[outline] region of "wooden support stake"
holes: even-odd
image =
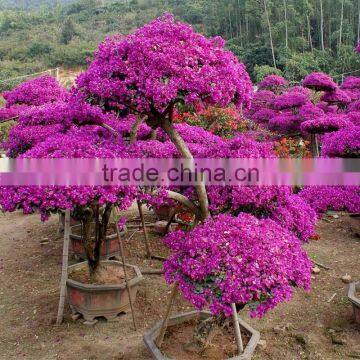
[[[64,236],[64,240],[62,260],[62,270],[60,286],[60,297],[57,317],[56,324],[59,325],[62,323],[63,319],[64,309],[66,294],[66,285],[68,274],[68,255],[69,251],[70,233],[70,211],[68,208],[65,212]]]
[[[158,269],[141,269],[141,273],[144,275],[162,275],[164,274],[164,270]]]
[[[244,350],[243,345],[241,334],[240,326],[239,323],[238,314],[236,308],[236,304],[234,303],[231,304],[233,315],[233,320],[235,332],[236,341],[238,350],[239,351],[239,355],[243,353]]]
[[[138,200],[137,202],[139,214],[141,219],[142,227],[144,235],[144,239],[145,243],[147,257],[150,259],[151,259],[151,251],[148,236],[145,221],[142,206],[141,202]]]
[[[168,325],[169,320],[172,306],[177,293],[178,287],[178,282],[175,282],[173,285],[166,309],[165,317],[160,330],[159,335],[156,340],[156,344],[160,350],[162,345],[164,338]]]
[[[116,228],[117,234],[120,250],[122,261],[124,274],[127,291],[129,299],[130,306],[132,315],[133,323],[135,331],[137,331],[137,329],[134,311],[133,304],[130,291],[129,281],[127,275],[126,265],[125,258],[124,250],[122,242],[119,228],[117,224],[116,223]]]

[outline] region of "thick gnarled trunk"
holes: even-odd
[[[165,118],[162,123],[162,128],[170,138],[172,142],[173,142],[183,158],[190,160],[190,162],[194,159],[187,145],[175,128],[172,123],[172,121],[167,118]],[[203,221],[210,216],[208,200],[206,189],[204,182],[202,182],[195,186],[202,215]]]
[[[101,254],[101,248],[106,238],[107,228],[109,224],[110,217],[113,206],[110,204],[106,204],[104,211],[100,218],[100,211],[99,204],[95,204],[93,208],[88,208],[83,211],[82,216],[82,227],[84,243],[84,247],[88,263],[89,269],[90,277],[93,281],[96,277],[96,274],[99,267]],[[95,226],[94,233],[92,233],[92,227],[95,222]]]

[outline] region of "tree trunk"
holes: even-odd
[[[82,227],[83,231],[84,247],[88,263],[89,268],[90,278],[94,280],[96,275],[96,272],[100,264],[101,250],[102,245],[105,240],[108,226],[113,205],[107,203],[100,222],[99,206],[97,203],[94,207],[94,210],[90,208],[85,209],[82,215]],[[95,221],[95,226],[94,233],[92,233],[92,225]]]
[[[288,48],[288,31],[287,14],[287,1],[285,0],[283,0],[284,5],[284,9],[285,25],[285,47]]]
[[[270,20],[268,11],[267,6],[267,0],[264,0],[264,8],[265,14],[267,21],[269,33],[269,36],[271,48],[273,61],[274,68],[277,68],[276,63],[275,55],[274,51],[273,40],[272,36]]]
[[[341,8],[340,23],[339,37],[338,52],[340,52],[342,44],[342,38],[343,26],[344,10],[344,0],[342,0],[341,4]]]
[[[311,32],[311,27],[309,15],[307,15],[307,21],[308,33],[308,37],[309,45],[312,53],[313,49],[312,39]]]
[[[156,129],[152,129],[150,139],[152,140],[156,140],[157,136],[157,130]]]
[[[322,0],[320,0],[320,29],[321,45],[321,49],[324,53],[325,50],[324,41],[324,22],[323,5]]]
[[[92,221],[94,216],[93,211],[92,209],[88,208],[82,212],[82,234],[84,243],[84,247],[89,267],[89,271],[91,276],[93,276],[94,271],[92,270],[96,268],[95,264],[96,262],[94,257],[93,244],[91,230]]]
[[[140,125],[143,120],[139,115],[136,120],[131,129],[130,136],[130,144],[134,144],[135,143],[137,139],[137,135],[138,129]]]
[[[170,138],[182,156],[182,157],[191,161],[193,157],[187,145],[180,135],[176,130],[173,125],[171,119],[171,114],[169,119],[164,119],[162,124],[162,128]],[[206,184],[202,183],[195,186],[197,193],[203,220],[210,216],[207,193],[205,185]]]
[[[229,37],[230,39],[233,38],[233,32],[232,21],[231,16],[230,5],[228,5],[228,11],[229,27],[229,35],[230,35]]]
[[[360,0],[359,0],[358,5],[358,20],[357,35],[357,40],[360,41]]]

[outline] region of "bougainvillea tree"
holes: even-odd
[[[60,85],[56,79],[50,76],[46,75],[33,79],[27,81],[21,84],[12,90],[4,93],[3,96],[6,101],[6,107],[10,107],[16,105],[20,105],[37,106],[53,102],[64,101],[68,97],[68,93],[65,88]]]
[[[261,90],[269,90],[273,92],[278,94],[282,92],[288,85],[288,83],[282,76],[276,75],[268,75],[258,84],[258,88]]]
[[[172,249],[172,254],[165,264],[165,276],[168,283],[178,282],[180,288],[186,299],[192,303],[197,309],[209,308],[214,315],[229,317],[232,313],[230,304],[235,303],[241,309],[249,304],[252,316],[261,316],[281,302],[289,300],[292,296],[294,286],[301,287],[308,290],[310,285],[311,263],[297,238],[275,222],[269,219],[260,220],[248,214],[242,214],[238,216],[222,215],[209,219],[204,223],[187,233],[180,231],[169,234],[163,241]]]
[[[130,157],[121,136],[114,135],[107,129],[99,126],[114,119],[110,114],[105,115],[99,107],[94,107],[87,103],[68,98],[67,101],[50,102],[43,105],[30,107],[20,114],[17,125],[11,130],[8,140],[5,145],[9,156],[16,158],[99,158]],[[105,187],[75,186],[64,187],[54,186],[23,186],[17,187],[9,186],[0,188],[0,206],[3,211],[14,211],[21,208],[26,214],[37,211],[41,214],[42,220],[46,220],[51,213],[56,213],[62,210],[71,209],[72,217],[82,222],[82,231],[84,238],[84,246],[88,260],[91,277],[96,275],[100,260],[100,250],[106,236],[111,211],[116,206],[125,210],[133,201],[136,194],[136,188],[112,186]],[[131,155],[138,157],[135,153]]]
[[[351,126],[342,129],[336,132],[331,133],[324,135],[321,156],[328,157],[355,158],[360,158],[360,126]]]
[[[346,115],[336,114],[328,115],[315,119],[306,121],[301,124],[301,128],[302,132],[310,134],[323,134],[336,131],[346,127],[353,126],[353,123],[348,119]]]
[[[224,41],[220,38],[208,39],[197,33],[188,25],[176,22],[171,14],[166,14],[126,37],[116,36],[108,39],[100,45],[94,60],[87,71],[77,79],[77,91],[85,96],[89,102],[102,106],[105,111],[111,110],[120,111],[126,110],[139,116],[139,121],[144,119],[152,129],[162,128],[176,145],[184,158],[192,159],[192,155],[186,144],[173,126],[174,109],[178,103],[194,104],[198,102],[222,106],[232,103],[237,107],[248,106],[251,97],[252,85],[245,68],[232,53],[224,49]],[[207,196],[204,185],[198,185],[197,191],[201,209],[204,217],[208,216]]]
[[[312,89],[316,91],[333,91],[337,89],[337,85],[330,76],[324,73],[320,72],[315,72],[306,76],[304,80],[303,81],[303,86],[307,88]]]
[[[326,92],[321,98],[321,101],[327,102],[327,103],[339,106],[341,108],[345,108],[351,101],[351,99],[349,95],[345,91],[338,89],[335,90],[330,92]]]
[[[56,79],[47,75],[26,81],[13,89],[13,90],[5,92],[3,96],[6,102],[5,104],[5,108],[0,108],[0,122],[1,122],[16,118],[30,107],[38,106],[50,103],[62,101],[67,101],[69,94],[67,90],[60,85]]]

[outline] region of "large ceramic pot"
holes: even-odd
[[[244,321],[239,318],[239,323],[241,330],[249,335],[250,339],[247,345],[244,350],[243,354],[233,357],[227,360],[250,360],[260,339],[260,333],[254,329]],[[163,354],[156,344],[156,340],[159,334],[163,321],[159,321],[145,334],[143,338],[145,344],[147,348],[151,354],[153,359],[160,360],[177,360],[168,358],[165,354]],[[168,325],[169,328],[180,324],[185,323],[193,319],[200,318],[201,321],[212,316],[210,312],[204,311],[199,312],[197,311],[193,311],[187,313],[176,315],[170,318]]]
[[[65,227],[65,213],[64,211],[60,211],[59,214],[59,231],[63,232]],[[80,222],[71,217],[70,220],[70,225],[73,226],[80,224],[78,223]]]
[[[116,231],[114,231],[107,235],[101,249],[101,260],[107,260],[115,257],[120,256],[120,247]],[[72,251],[75,257],[79,259],[85,260],[86,256],[83,237],[81,235],[81,224],[77,225],[73,226],[72,225],[70,234],[71,246]],[[125,236],[127,229],[124,227],[120,234],[121,236]]]
[[[354,282],[349,285],[348,296],[349,299],[352,304],[354,313],[355,321],[360,324],[360,299],[357,294],[359,294],[360,292],[360,282]]]
[[[174,206],[167,205],[163,205],[159,207],[154,207],[154,212],[158,219],[158,220],[163,221],[168,221],[170,220],[172,215],[173,215],[174,210]]]
[[[130,308],[130,304],[125,281],[118,284],[105,285],[85,284],[79,282],[68,278],[67,283],[67,291],[70,308],[74,314],[81,313],[86,321],[92,321],[97,317],[103,317],[109,320],[115,319],[120,313],[126,313]],[[135,273],[135,277],[132,277],[129,281],[130,292],[132,301],[135,302],[137,292],[139,285],[144,279],[138,267],[132,265],[126,264],[127,268]],[[87,262],[83,262],[69,267],[69,276],[74,271],[88,266]],[[103,261],[102,264],[113,266],[123,267],[123,263],[116,261]]]

